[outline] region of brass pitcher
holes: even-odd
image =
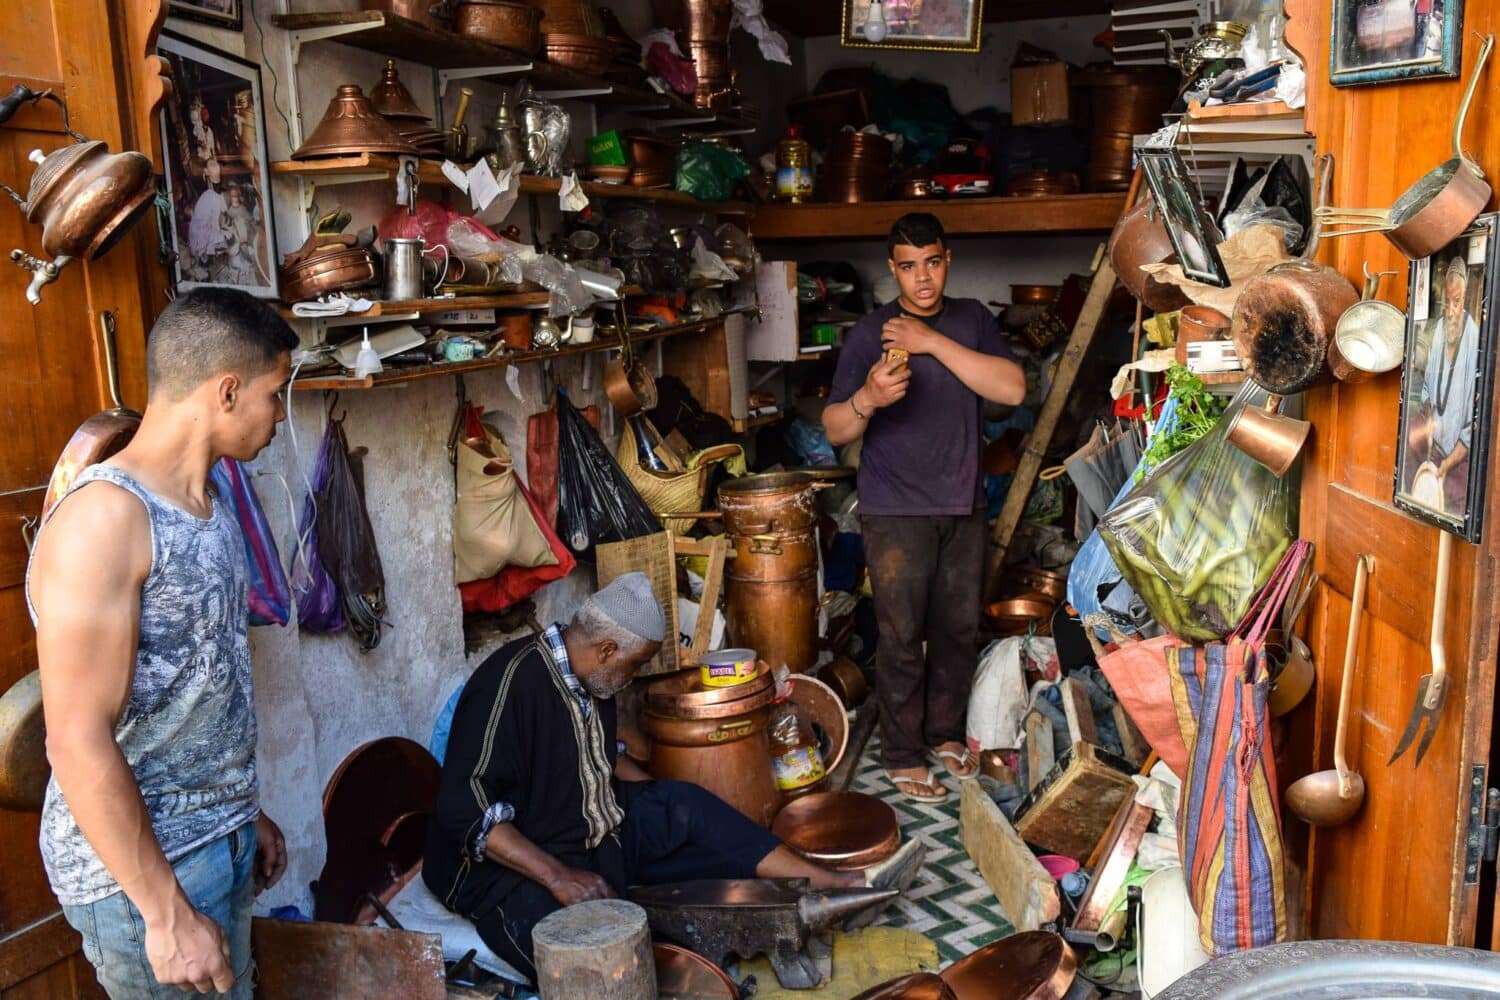
[[[8,121],[22,104],[51,100],[62,109],[64,131],[75,141],[48,154],[34,149],[28,156],[36,166],[25,198],[6,184],[0,187],[20,208],[27,220],[43,226],[42,247],[54,259],[45,261],[18,249],[11,250],[11,259],[34,275],[26,296],[33,305],[40,303],[40,287],[56,279],[62,267],[75,257],[93,261],[107,252],[150,207],[154,200],[155,188],[152,165],[146,155],[133,151],[111,154],[104,142],[90,139],[70,129],[66,102],[50,90],[36,92],[19,83],[0,103],[0,125]]]

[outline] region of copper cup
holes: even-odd
[[[1312,423],[1283,415],[1278,412],[1281,397],[1273,394],[1268,399],[1263,409],[1248,406],[1240,410],[1233,419],[1226,436],[1230,443],[1281,478],[1288,471],[1303,448],[1312,428]]]
[[[1189,343],[1216,340],[1227,340],[1231,325],[1230,317],[1211,307],[1193,304],[1183,307],[1179,315],[1176,348],[1176,359],[1179,364],[1187,364],[1187,347]]]

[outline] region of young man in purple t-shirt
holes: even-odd
[[[888,265],[900,288],[899,299],[863,317],[847,335],[823,419],[829,441],[837,447],[863,437],[858,478],[859,506],[879,632],[876,661],[883,762],[890,780],[907,798],[923,801],[941,800],[947,793],[928,765],[929,757],[939,760],[956,779],[966,780],[978,775],[978,758],[965,744],[964,715],[977,659],[982,580],[986,540],[981,471],[981,408],[984,400],[1015,405],[1025,397],[1025,377],[988,310],[978,301],[943,296],[951,256],[939,221],[929,213],[911,213],[896,221],[890,232]]]

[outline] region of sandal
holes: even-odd
[[[925,803],[939,803],[947,797],[948,793],[929,768],[924,777],[904,776],[897,776],[888,771],[884,772],[886,777],[901,796],[910,801]]]
[[[936,748],[930,751],[930,756],[943,765],[952,777],[962,782],[976,779],[980,772],[980,761],[978,755],[966,745],[961,753],[941,748]]]

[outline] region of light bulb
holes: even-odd
[[[878,44],[886,39],[888,31],[882,0],[871,0],[866,20],[863,26],[863,32],[868,41]]]

